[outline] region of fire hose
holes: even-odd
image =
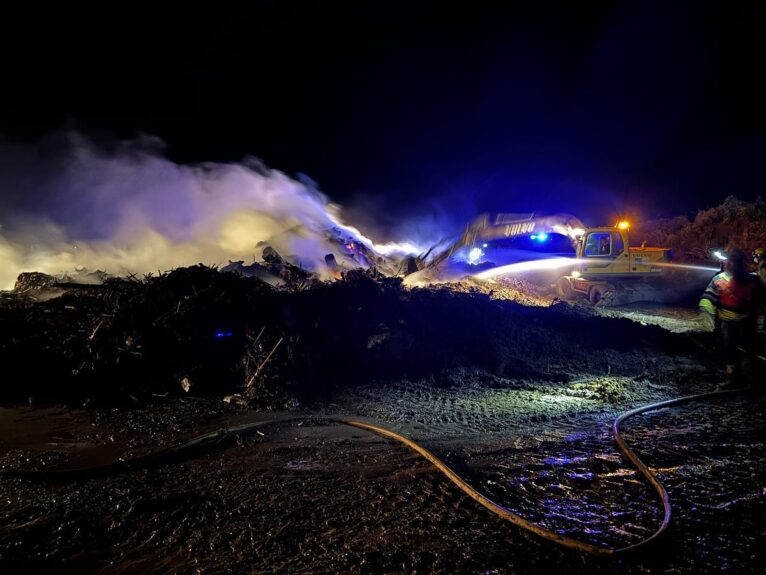
[[[635,544],[619,548],[612,548],[596,545],[557,533],[527,520],[480,493],[468,484],[443,462],[430,452],[413,441],[390,430],[370,424],[354,421],[343,421],[345,424],[364,429],[400,442],[419,454],[430,462],[464,492],[477,502],[503,519],[515,525],[562,546],[600,556],[608,556],[632,551],[657,539],[669,526],[671,515],[671,508],[668,494],[661,482],[626,443],[622,437],[619,425],[627,418],[653,410],[669,407],[696,400],[701,400],[730,395],[744,391],[743,389],[733,389],[692,395],[646,405],[621,414],[614,420],[612,428],[613,436],[618,446],[627,459],[631,461],[657,492],[662,502],[664,515],[661,525],[651,536]]]
[[[631,417],[653,410],[670,407],[697,400],[703,400],[732,395],[747,390],[743,389],[733,389],[691,395],[646,405],[621,414],[614,421],[612,427],[613,436],[621,452],[638,470],[655,490],[662,502],[664,514],[661,525],[652,535],[637,543],[625,547],[613,548],[593,544],[560,534],[527,520],[482,494],[472,487],[438,457],[414,441],[389,429],[361,421],[330,418],[313,418],[319,420],[343,424],[368,431],[403,444],[424,458],[466,494],[499,517],[521,528],[562,546],[599,556],[608,556],[625,553],[646,545],[660,537],[670,524],[671,508],[668,494],[661,482],[626,443],[621,435],[620,424]],[[135,458],[89,468],[32,471],[18,470],[2,472],[7,476],[41,479],[74,479],[119,473],[153,465],[165,463],[181,457],[187,458],[196,451],[208,450],[218,447],[226,440],[251,433],[259,433],[259,428],[272,424],[293,421],[299,418],[249,423],[204,434],[178,444]]]

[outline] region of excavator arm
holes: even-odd
[[[447,248],[437,254],[426,263],[424,267],[433,267],[437,266],[463,248],[497,240],[507,239],[534,234],[560,234],[571,238],[573,242],[578,235],[582,233],[585,228],[584,224],[572,214],[560,213],[550,215],[498,213],[500,214],[484,214],[469,222],[464,233],[453,243]]]

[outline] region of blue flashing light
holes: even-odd
[[[233,332],[229,331],[218,331],[214,334],[216,339],[221,339],[228,338],[233,336]]]

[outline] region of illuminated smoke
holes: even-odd
[[[63,141],[55,142],[53,158],[48,150],[53,146],[0,146],[0,219],[0,289],[9,289],[20,272],[39,271],[56,275],[83,268],[116,274],[157,272],[200,262],[210,265],[226,265],[229,260],[259,261],[264,242],[296,264],[327,277],[324,255],[335,252],[345,267],[356,265],[343,256],[341,235],[388,256],[422,252],[420,247],[408,243],[376,245],[358,230],[343,223],[339,207],[315,189],[253,160],[237,163],[176,164],[161,156],[161,142],[148,138],[123,143],[106,152],[78,134],[67,134]]]

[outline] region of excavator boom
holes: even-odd
[[[447,248],[434,256],[425,267],[436,267],[462,249],[498,240],[508,239],[536,234],[559,234],[570,237],[574,241],[578,234],[583,232],[585,227],[581,221],[571,214],[561,213],[549,215],[498,213],[500,214],[484,214],[469,222],[463,235]]]

